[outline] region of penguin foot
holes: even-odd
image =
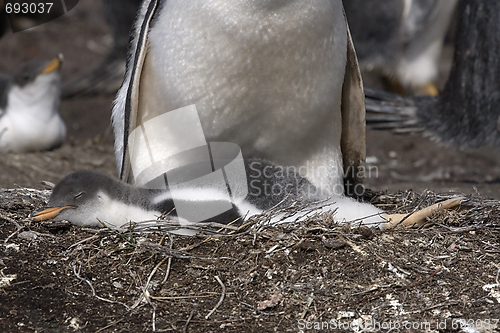
[[[413,86],[406,86],[398,80],[394,78],[390,78],[385,81],[387,88],[387,90],[393,93],[401,95],[424,96],[439,96],[439,91],[435,84],[431,82],[424,84]]]
[[[454,208],[459,206],[466,197],[457,197],[433,205],[410,214],[386,214],[385,218],[387,222],[381,225],[381,229],[390,229],[395,228],[399,226],[406,228],[416,227],[420,227],[426,223],[426,218],[441,210]]]
[[[439,95],[439,91],[435,84],[431,83],[427,83],[427,84],[420,86],[415,89],[415,95],[420,96],[437,96]]]

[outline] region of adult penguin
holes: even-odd
[[[438,141],[466,149],[485,147],[500,146],[500,22],[500,2],[484,0],[460,0],[458,6],[458,22],[455,37],[455,50],[452,68],[443,93],[438,97],[413,97],[397,95],[374,90],[365,90],[366,94],[367,122],[369,126],[379,129],[389,129],[401,132],[425,131]]]
[[[344,188],[353,195],[364,177],[365,141],[364,95],[357,60],[344,13],[341,0],[322,0],[307,2],[298,0],[210,1],[148,0],[142,4],[133,31],[129,58],[125,78],[115,100],[112,117],[115,136],[115,151],[120,179],[136,186],[146,186],[167,180],[170,170],[183,170],[186,161],[194,162],[192,154],[200,150],[206,153],[209,142],[211,154],[215,154],[211,143],[229,142],[239,147],[245,160],[254,158],[275,163],[277,169],[292,170],[293,179],[306,179],[315,191],[304,194],[310,199],[330,199],[338,213],[336,217],[339,221],[368,220],[379,223],[389,220],[388,226],[397,225],[403,216],[388,216],[372,205],[360,203],[344,197]],[[268,174],[265,167],[258,178],[263,182],[283,180],[283,174]],[[145,177],[157,163],[165,177],[150,178]],[[460,203],[460,197],[439,207],[452,207]],[[212,162],[212,173],[227,168]],[[231,172],[226,170],[223,177],[231,187]],[[266,202],[250,197],[252,203]],[[206,183],[198,182],[195,186],[199,189]],[[193,178],[181,175],[189,183]],[[162,186],[171,186],[169,178]],[[239,186],[247,180],[239,178]],[[212,198],[197,198],[203,202]],[[217,191],[227,191],[224,186]]]
[[[129,135],[138,127],[157,116],[195,104],[207,142],[226,141],[236,143],[241,149],[245,158],[262,158],[284,166],[293,166],[326,195],[342,194],[345,177],[352,186],[361,182],[365,151],[364,97],[361,79],[354,49],[345,17],[341,0],[325,0],[306,2],[298,0],[211,1],[149,0],[143,2],[133,29],[130,53],[124,82],[115,99],[112,117],[115,135],[115,149],[120,179],[133,183],[132,166],[141,162],[130,158]],[[182,146],[181,139],[171,144]]]
[[[61,54],[55,58],[49,61],[35,59],[23,64],[13,78],[0,73],[0,154],[12,152],[19,153],[49,150],[60,146],[66,135],[66,127],[58,111],[61,91],[60,85],[63,56]]]

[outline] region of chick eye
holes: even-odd
[[[74,199],[78,199],[83,196],[84,192],[79,192],[75,197],[74,195]]]

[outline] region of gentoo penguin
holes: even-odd
[[[127,231],[131,222],[153,221],[161,217],[179,221],[181,225],[187,226],[191,223],[177,216],[176,205],[170,191],[135,187],[98,172],[83,170],[72,173],[61,180],[54,188],[47,206],[31,214],[35,222],[50,219],[67,220],[77,225],[104,226],[121,231]],[[431,206],[412,215],[402,214],[383,215],[377,208],[343,197],[325,200],[310,182],[292,169],[286,168],[261,159],[245,160],[245,167],[247,171],[247,183],[249,190],[244,200],[236,204],[228,203],[232,207],[222,214],[211,217],[206,221],[240,225],[245,217],[259,214],[268,209],[281,209],[289,207],[292,203],[307,205],[309,209],[317,205],[316,213],[323,209],[336,211],[335,220],[342,222],[349,222],[367,225],[383,229],[395,227],[400,224],[407,227],[425,224],[425,218],[440,209],[451,208],[459,204],[463,198],[456,198]],[[204,207],[220,204],[225,199],[221,192],[208,188],[197,188],[195,192],[188,188],[182,195],[185,201],[193,207],[200,205]],[[287,222],[300,220],[304,213],[299,211],[292,213],[288,211],[287,216],[277,215],[272,222]],[[194,235],[184,229],[180,228],[173,233]],[[365,215],[360,219],[360,209]]]
[[[70,221],[77,225],[86,225],[97,226],[103,224],[119,230],[121,226],[127,227],[130,221],[142,221],[155,220],[161,216],[165,216],[170,219],[179,219],[171,191],[136,187],[112,178],[104,174],[87,170],[83,170],[72,173],[61,180],[54,188],[47,207],[32,214],[36,222],[52,218]],[[214,222],[227,223],[236,221],[246,215],[254,215],[271,208],[283,208],[299,198],[304,198],[302,202],[312,204],[314,198],[308,195],[314,188],[312,184],[292,170],[284,170],[270,162],[263,160],[253,159],[245,161],[245,167],[248,177],[244,180],[250,189],[247,193],[245,200],[234,205],[229,203],[232,207],[222,214],[210,217],[209,221]],[[183,200],[193,204],[213,205],[224,198],[215,188],[187,188],[183,194]]]
[[[134,28],[125,78],[115,100],[112,117],[115,136],[115,150],[120,178],[134,184],[133,167],[143,161],[130,159],[129,139],[132,132],[153,118],[191,105],[195,106],[207,141],[232,142],[240,147],[245,158],[262,158],[284,166],[292,166],[302,170],[309,181],[328,195],[342,195],[345,177],[354,185],[361,182],[365,151],[364,98],[361,79],[354,49],[344,15],[341,0],[323,0],[308,2],[298,0],[210,1],[149,0],[142,3]],[[168,150],[179,151],[184,143],[182,139],[171,143]]]
[[[276,1],[171,0],[167,1],[149,0],[143,2],[133,29],[129,60],[124,82],[115,99],[112,118],[115,135],[115,151],[120,179],[136,186],[149,186],[143,175],[151,171],[150,166],[162,165],[162,174],[186,165],[193,151],[210,143],[230,142],[238,146],[246,160],[254,158],[270,161],[281,167],[292,167],[315,188],[310,198],[326,198],[339,203],[336,217],[340,220],[354,220],[382,214],[379,209],[344,197],[344,182],[348,193],[362,181],[365,152],[365,122],[362,83],[341,0],[299,1]],[[164,177],[160,175],[152,182],[166,186],[162,182]],[[212,172],[221,170],[212,164]]]
[[[115,150],[121,182],[100,174],[80,172],[67,176],[55,187],[47,208],[34,214],[35,221],[50,218],[67,219],[75,224],[96,225],[102,223],[117,229],[131,221],[149,220],[173,211],[182,223],[193,222],[184,213],[206,217],[197,219],[228,223],[239,217],[257,214],[264,210],[299,200],[312,205],[321,201],[335,211],[335,220],[376,225],[382,228],[395,227],[405,215],[387,215],[375,207],[344,196],[344,170],[351,169],[354,173],[345,177],[360,183],[365,151],[363,91],[356,59],[340,0],[302,1],[179,0],[159,1],[144,1],[134,30],[127,72],[113,109],[113,122],[116,138]],[[404,220],[405,225],[420,224],[433,210],[457,206],[463,198],[456,198],[428,208]],[[243,162],[243,175],[239,172],[240,158]],[[206,210],[223,213],[206,215]],[[164,168],[157,173],[156,164]],[[223,207],[229,208],[224,211],[213,209]],[[186,211],[180,216],[180,207]]]
[[[66,134],[66,127],[58,112],[60,100],[60,86],[62,54],[50,61],[31,61],[23,65],[16,75],[12,78],[5,76],[0,76],[0,152],[24,152],[48,150],[60,146]]]
[[[346,12],[361,68],[367,72],[380,72],[390,83],[391,88],[411,94],[426,95],[437,95],[438,92],[434,84],[438,75],[438,67],[444,41],[452,20],[458,0],[392,0],[376,1],[354,0],[343,0]]]
[[[372,90],[366,90],[367,122],[369,126],[380,129],[391,129],[402,132],[415,131],[425,131],[440,142],[447,143],[463,148],[472,148],[500,146],[500,64],[499,60],[500,48],[500,2],[484,0],[460,0],[458,6],[458,22],[455,37],[455,50],[451,72],[442,95],[438,97],[408,97]]]

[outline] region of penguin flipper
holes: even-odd
[[[135,127],[138,109],[139,91],[139,87],[142,70],[146,56],[148,45],[148,37],[150,25],[160,0],[144,1],[139,10],[135,25],[132,32],[132,38],[124,81],[118,93],[113,106],[112,120],[115,136],[115,150],[118,172],[121,180],[127,181],[130,175],[131,168],[129,160],[128,141],[128,137],[131,131]]]
[[[342,124],[341,147],[343,158],[344,174],[345,192],[349,195],[353,194],[353,186],[363,183],[362,170],[364,165],[366,154],[365,123],[365,113],[363,85],[360,71],[351,35],[347,25],[347,36],[348,40],[347,49],[347,58],[345,74],[342,90],[342,103],[341,107],[342,119]]]

